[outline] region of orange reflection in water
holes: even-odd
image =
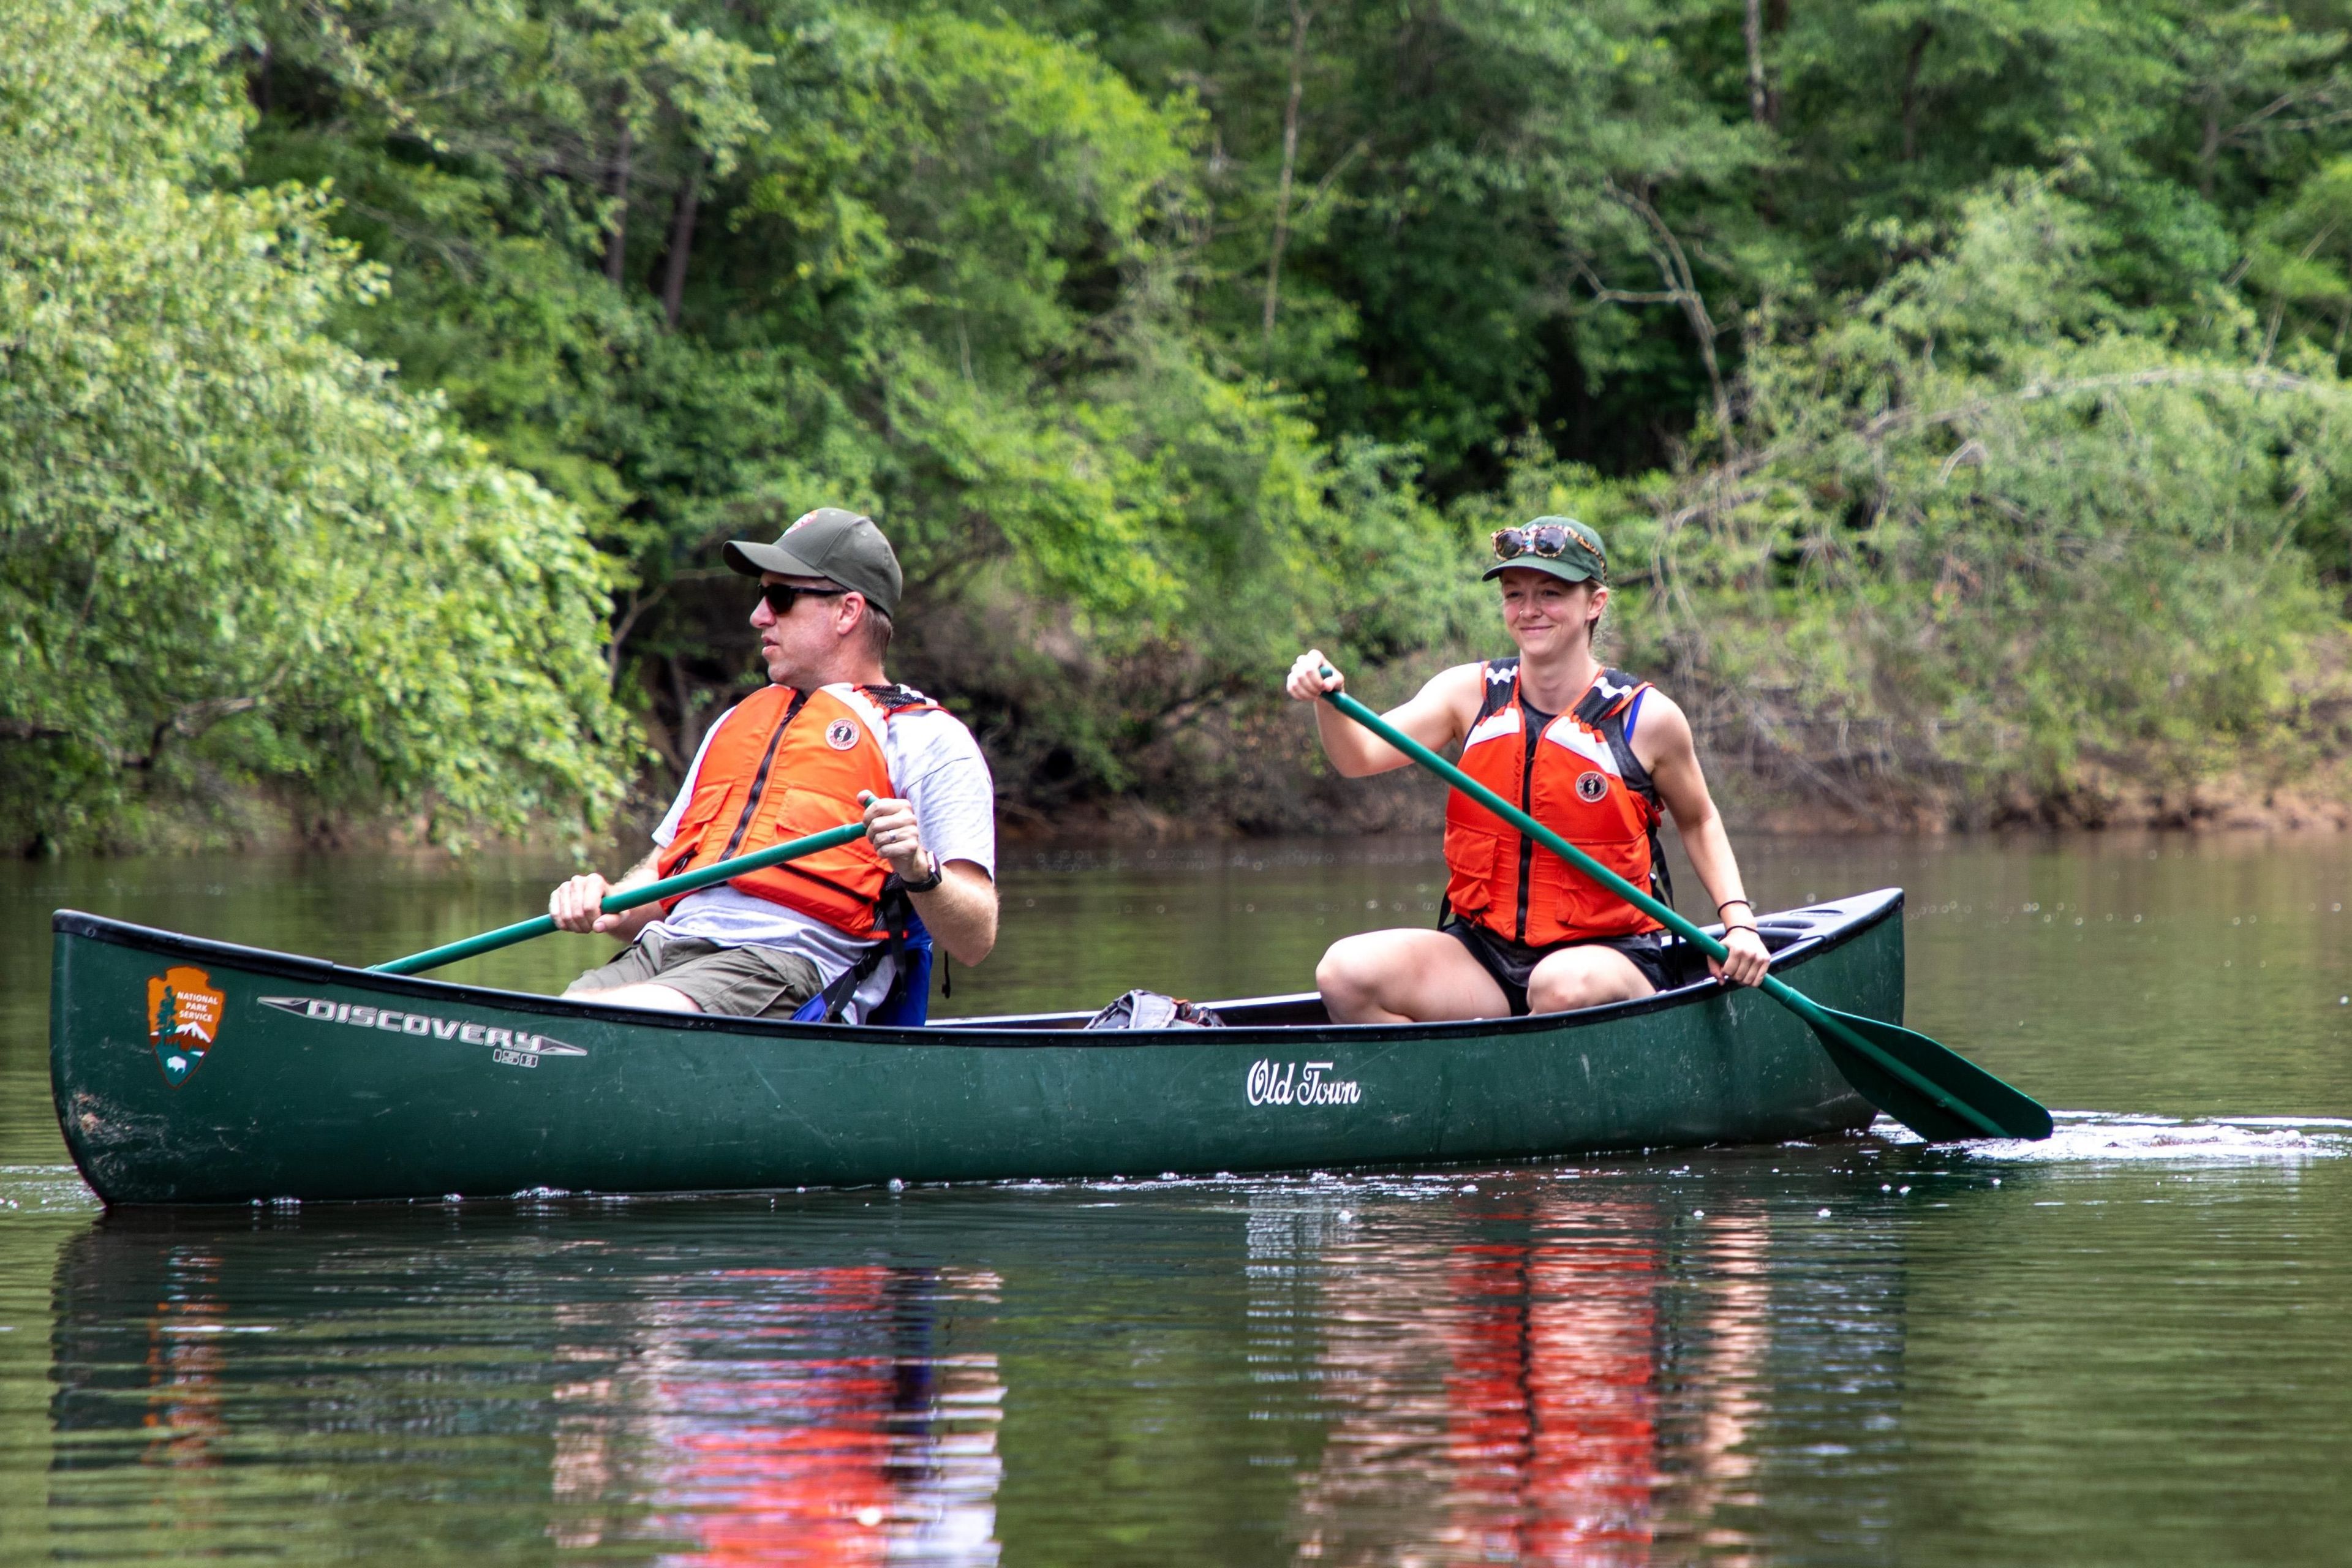
[[[218,1288],[219,1259],[179,1248],[169,1261],[174,1289],[168,1299],[156,1302],[148,1324],[149,1342],[146,1363],[151,1387],[141,1424],[156,1434],[142,1456],[142,1463],[205,1469],[220,1463],[216,1449],[226,1430],[220,1382],[223,1366],[221,1334],[226,1325],[224,1309],[213,1292]]]
[[[1651,1541],[1652,1481],[1657,1470],[1654,1391],[1656,1254],[1650,1247],[1603,1243],[1577,1247],[1510,1245],[1457,1247],[1452,1261],[1452,1292],[1457,1307],[1446,1333],[1453,1366],[1445,1381],[1453,1418],[1450,1453],[1458,1479],[1449,1503],[1461,1538],[1476,1540],[1481,1559],[1538,1563],[1643,1562]]]
[[[1748,1471],[1740,1445],[1756,1415],[1750,1386],[1768,1344],[1761,1268],[1766,1235],[1761,1218],[1716,1217],[1696,1234],[1709,1260],[1687,1321],[1669,1326],[1661,1308],[1670,1274],[1660,1214],[1639,1205],[1577,1204],[1547,1195],[1531,1214],[1478,1216],[1478,1240],[1370,1237],[1336,1246],[1326,1256],[1324,1384],[1337,1406],[1319,1466],[1304,1479],[1297,1523],[1301,1560],[1349,1563],[1517,1563],[1559,1568],[1639,1568],[1696,1539],[1720,1553],[1744,1542],[1709,1521]],[[1685,1355],[1672,1409],[1662,1384],[1678,1341]]]
[[[731,1270],[712,1279],[721,1295],[661,1304],[632,1326],[633,1349],[613,1376],[563,1384],[554,1466],[559,1544],[584,1548],[605,1541],[615,1507],[683,1548],[664,1561],[693,1564],[785,1563],[821,1568],[880,1563],[994,1563],[994,1494],[1001,1472],[993,1424],[1003,1394],[993,1356],[942,1356],[931,1342],[940,1299],[959,1286],[930,1272],[871,1266],[789,1270]],[[562,1352],[570,1361],[603,1359],[606,1352],[578,1346]],[[964,1288],[992,1288],[993,1280],[964,1279]]]

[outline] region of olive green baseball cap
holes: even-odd
[[[1608,585],[1606,551],[1598,531],[1576,519],[1546,514],[1522,525],[1497,530],[1492,537],[1496,559],[1482,575],[1482,580],[1491,580],[1508,569],[1526,569],[1547,573],[1570,582],[1591,580],[1602,586]]]
[[[894,616],[903,585],[902,570],[890,545],[872,519],[842,509],[826,507],[809,511],[792,523],[773,543],[740,540],[726,542],[722,552],[727,564],[736,572],[756,577],[764,573],[824,578],[860,594],[885,615]]]

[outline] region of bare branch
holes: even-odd
[[[1299,206],[1297,215],[1302,217],[1315,210],[1326,197],[1340,174],[1352,161],[1370,148],[1371,138],[1367,136],[1360,139],[1337,160],[1319,181],[1314,190]]]
[[[1594,299],[1601,302],[1638,304],[1668,303],[1680,304],[1682,296],[1679,290],[1642,291],[1618,289],[1602,283],[1591,268],[1580,258],[1575,263],[1576,268],[1591,289]]]
[[[1709,380],[1718,435],[1727,459],[1736,452],[1730,404],[1714,343],[1718,332],[1680,241],[1649,201],[1604,177],[1602,186],[1609,197],[1636,216],[1653,236],[1653,258],[1666,286],[1665,295],[1682,308],[1696,341]]]
[[[665,597],[671,584],[667,583],[655,588],[651,594],[640,595],[632,587],[628,605],[608,637],[608,682],[617,689],[619,681],[621,659],[627,637],[641,616]]]
[[[129,770],[149,771],[158,763],[166,742],[175,738],[193,739],[229,716],[260,708],[266,698],[257,694],[230,698],[209,699],[184,706],[157,723],[152,730],[148,752],[142,756],[118,755],[115,760],[119,765]]]

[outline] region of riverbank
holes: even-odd
[[[2003,830],[2352,831],[2352,753],[2345,752],[2342,713],[2316,712],[2298,738],[2298,753],[2200,776],[2183,777],[2169,758],[2075,761],[2061,784],[1974,784],[1948,763],[1905,754],[1882,740],[1874,749],[1856,738],[1865,726],[1778,720],[1751,702],[1701,690],[1685,695],[1713,796],[1735,832],[1940,835]],[[1370,779],[1342,779],[1324,763],[1307,711],[1284,700],[1224,703],[1139,752],[1134,763],[1147,782],[1125,795],[1046,803],[1001,802],[1004,832],[1021,837],[1167,838],[1437,831],[1444,816],[1444,787],[1413,768]],[[1403,700],[1444,658],[1378,671],[1360,685],[1376,709]]]
[[[1955,800],[1923,791],[1867,793],[1853,783],[1811,784],[1790,770],[1753,770],[1734,753],[1717,755],[1709,768],[1710,788],[1733,832],[1787,836],[1860,834],[1929,837],[2019,830],[2092,835],[2154,831],[2206,834],[2352,831],[2352,768],[2338,761],[2285,784],[2237,776],[2176,785],[2110,777],[2068,792],[2016,793],[1993,802]],[[1134,844],[1439,832],[1444,811],[1444,786],[1411,769],[1362,781],[1340,778],[1321,763],[1304,733],[1263,732],[1216,751],[1217,772],[1196,769],[1186,788],[1045,802],[1000,799],[998,833],[1006,844]],[[428,812],[323,814],[252,792],[216,798],[201,807],[148,813],[137,835],[88,853],[94,857],[214,853],[353,855],[439,850],[462,855],[483,847],[569,849],[573,841],[545,836],[453,835]],[[642,778],[599,840],[613,846],[640,844],[669,804],[667,781]],[[16,847],[24,858],[55,858],[36,843]]]

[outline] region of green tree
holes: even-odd
[[[1752,362],[1753,416],[1740,456],[1659,489],[1653,561],[1661,657],[1700,673],[1724,717],[1780,747],[1824,788],[1887,802],[1924,784],[1977,819],[2042,813],[2097,821],[2130,780],[2183,792],[2199,780],[2236,773],[2260,784],[2307,766],[2310,703],[2332,678],[2314,659],[2332,623],[2297,533],[2312,516],[2339,517],[2352,493],[2352,405],[2330,362],[2310,354],[2282,369],[2260,363],[2258,327],[2242,310],[2226,346],[2185,353],[2128,331],[2131,317],[2098,287],[2096,216],[2043,183],[2021,179],[1967,202],[1946,243],[1843,307],[1820,329],[1761,345]]]
[[[619,736],[600,655],[605,579],[572,514],[527,478],[492,463],[439,412],[324,333],[330,313],[381,294],[383,280],[325,232],[323,195],[299,185],[227,192],[215,183],[236,171],[247,114],[205,7],[41,0],[0,13],[0,833],[61,845],[135,839],[154,812],[259,786],[311,816],[394,804],[430,811],[439,829],[590,820],[614,798]]]
[[[2129,788],[2318,764],[2335,750],[2352,531],[2335,456],[2352,290],[2352,107],[2341,6],[2302,0],[256,0],[139,14],[96,0],[41,0],[13,32],[7,296],[10,500],[20,668],[0,761],[35,782],[22,831],[95,837],[142,803],[247,780],[309,799],[446,802],[452,822],[498,803],[603,799],[626,710],[673,771],[753,669],[741,584],[714,563],[716,543],[827,501],[871,510],[901,545],[913,589],[891,664],[978,721],[1009,797],[1036,808],[1118,791],[1264,824],[1297,820],[1298,750],[1266,682],[1302,640],[1397,684],[1487,644],[1474,566],[1486,529],[1533,510],[1574,510],[1608,528],[1621,564],[1622,660],[1659,671],[1789,777],[1871,809],[2098,814]],[[168,659],[107,622],[126,583],[136,603],[205,606],[169,623]],[[86,37],[134,66],[117,88],[53,58]],[[392,614],[426,663],[353,659]],[[363,592],[340,529],[376,530]]]
[[[898,542],[923,607],[894,660],[917,678],[947,680],[1023,773],[1024,755],[1083,789],[1130,782],[1123,752],[1162,715],[1238,689],[1317,605],[1401,602],[1389,577],[1332,572],[1300,542],[1348,531],[1337,505],[1373,486],[1391,538],[1357,561],[1425,556],[1443,527],[1409,499],[1411,464],[1373,450],[1333,452],[1287,399],[1217,353],[1194,325],[1188,272],[1204,211],[1197,183],[1198,113],[1181,98],[1154,103],[1087,50],[1006,21],[804,0],[743,12],[632,11],[663,37],[692,37],[732,97],[699,120],[741,132],[723,146],[686,138],[702,165],[690,271],[653,252],[613,268],[610,234],[577,216],[611,212],[610,155],[593,156],[593,123],[510,106],[520,28],[535,39],[604,27],[606,8],[552,5],[520,15],[449,1],[436,7],[343,11],[325,33],[310,8],[264,13],[253,96],[269,107],[254,169],[333,184],[347,204],[338,222],[395,280],[385,305],[344,318],[356,342],[436,387],[498,450],[586,509],[625,573],[614,668],[675,766],[749,669],[740,595],[709,563],[718,540],[825,501],[871,509]],[[962,639],[973,620],[1029,630],[975,654]],[[499,84],[436,117],[448,80]],[[594,106],[604,89],[579,87],[563,102]]]

